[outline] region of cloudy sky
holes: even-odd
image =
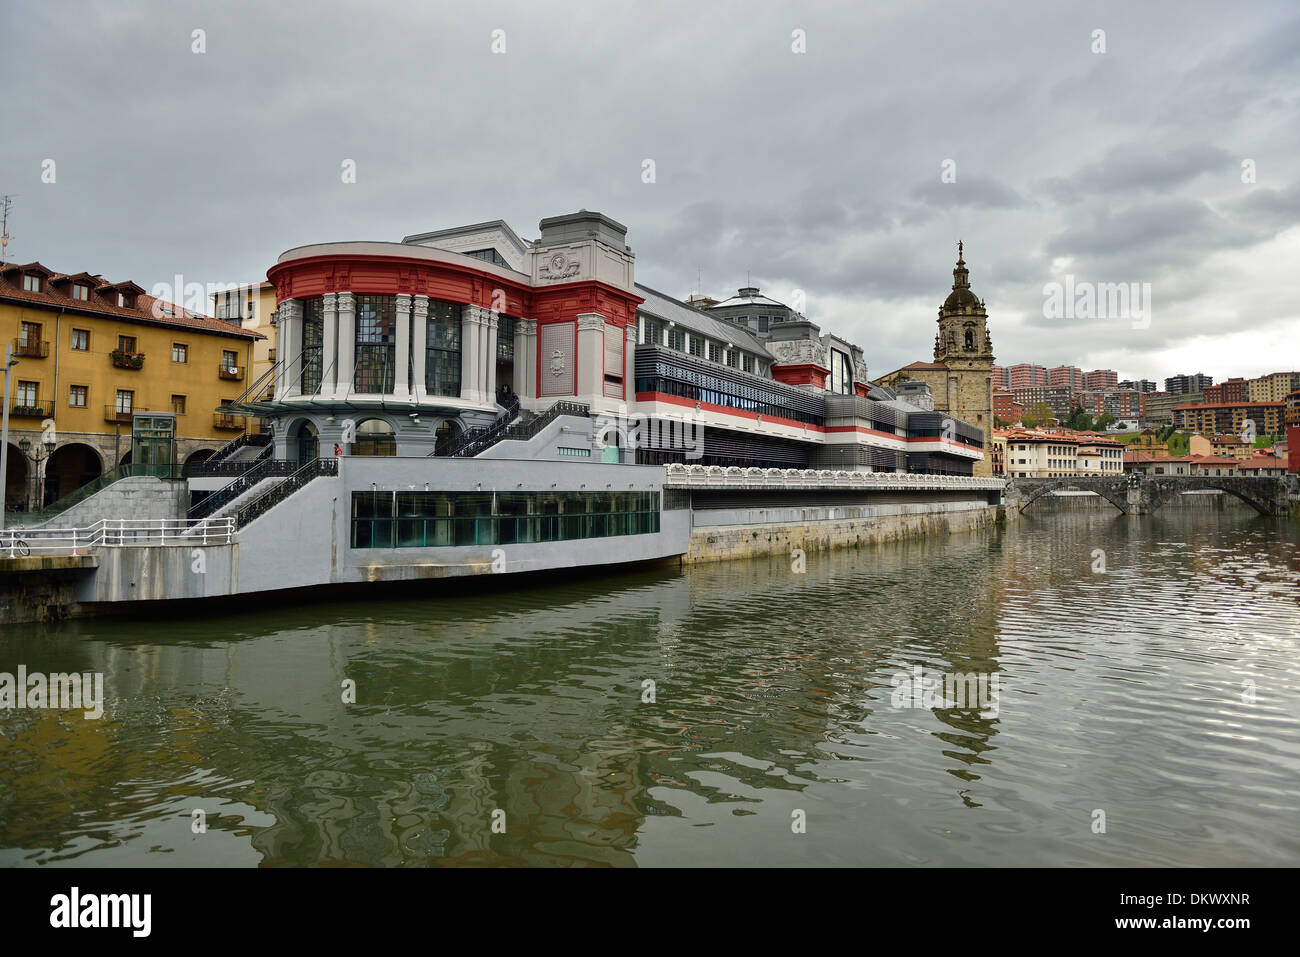
[[[681,298],[698,288],[721,299],[750,280],[780,300],[804,290],[809,318],[863,346],[873,376],[931,354],[937,308],[949,289],[957,238],[964,240],[974,290],[986,300],[997,361],[1113,368],[1124,378],[1204,371],[1217,379],[1300,367],[1300,6],[1284,2],[1004,3],[627,2],[209,3],[104,4],[51,1],[0,7],[0,70],[7,108],[0,145],[0,191],[14,196],[7,258],[141,283],[258,281],[285,248],[340,239],[397,240],[408,234],[502,217],[530,240],[540,218],[587,207],[627,224],[641,282]],[[1150,283],[1150,315],[1045,317],[1046,284]],[[356,183],[342,182],[343,161],[356,162]]]

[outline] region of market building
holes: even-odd
[[[565,401],[616,423],[600,461],[650,464],[687,463],[752,467],[819,468],[962,475],[979,474],[992,403],[945,383],[942,404],[923,389],[894,390],[870,383],[862,350],[748,286],[731,299],[701,310],[636,282],[625,226],[599,213],[584,211],[541,220],[539,239],[528,243],[501,220],[409,236],[401,242],[326,243],[288,250],[267,272],[276,292],[275,363],[224,411],[260,418],[272,432],[272,458],[305,463],[338,447],[343,455],[439,455],[511,419],[516,403],[524,423]],[[952,317],[941,324],[950,343],[944,347],[962,384],[992,359],[977,302],[967,289],[950,297]],[[974,422],[952,406],[979,405]],[[702,436],[698,445],[681,440],[688,427]]]

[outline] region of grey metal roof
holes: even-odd
[[[723,301],[708,307],[710,309],[721,309],[742,306],[758,305],[765,306],[775,306],[788,309],[789,307],[782,303],[760,294],[751,297],[735,295]]]
[[[481,223],[448,228],[434,231],[406,236],[402,240],[402,244],[423,244],[426,240],[454,236],[475,234],[499,228],[516,247],[518,252],[522,254],[530,248],[530,244],[524,240],[503,220],[498,219]]]
[[[707,337],[726,343],[730,343],[741,350],[773,361],[775,357],[756,336],[742,326],[724,322],[673,298],[637,282],[636,291],[645,298],[645,302],[638,306],[638,311],[662,319],[667,320]]]

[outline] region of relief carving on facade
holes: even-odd
[[[557,251],[539,264],[539,278],[543,281],[552,282],[573,277],[580,272],[581,264],[578,259],[570,259],[563,253]]]

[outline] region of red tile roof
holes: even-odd
[[[185,329],[244,339],[265,339],[262,334],[192,311],[144,293],[142,288],[130,281],[110,283],[95,275],[56,273],[37,262],[23,265],[7,264],[0,268],[0,301],[22,304],[36,308],[61,309],[72,314],[92,315],[141,324]],[[46,278],[39,293],[22,289],[21,275],[38,271]],[[91,299],[83,300],[71,297],[71,281],[90,279]],[[136,296],[134,308],[119,306],[115,297],[101,298],[108,291],[134,291]]]
[[[882,376],[882,379],[900,372],[911,371],[943,371],[948,368],[946,364],[932,362],[916,361]]]
[[[1208,409],[1254,407],[1273,407],[1277,408],[1281,406],[1281,402],[1259,402],[1242,401],[1238,402],[1204,403],[1198,403],[1175,406],[1172,410]]]

